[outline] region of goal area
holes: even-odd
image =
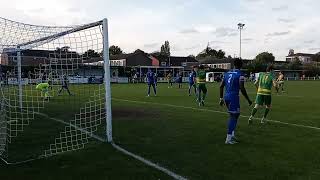
[[[107,19],[83,25],[69,26],[43,26],[20,23],[0,17],[0,157],[6,164],[15,164],[86,148],[97,141],[112,142],[112,127],[109,52],[108,31],[108,24]]]

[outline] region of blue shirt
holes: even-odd
[[[244,81],[244,77],[242,72],[240,70],[234,69],[236,70],[231,70],[228,72],[224,74],[224,80],[223,78],[226,87],[225,94],[225,98],[231,98],[237,96],[239,96],[240,84],[241,81]]]
[[[147,79],[148,83],[154,83],[155,81],[155,76],[153,72],[148,72],[147,75]]]
[[[194,83],[194,79],[196,76],[196,72],[193,71],[189,73],[189,82],[190,84],[194,84],[195,82]]]

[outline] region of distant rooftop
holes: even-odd
[[[310,57],[314,55],[315,54],[303,53],[297,53],[289,55],[286,57],[291,57],[302,56],[306,56]]]

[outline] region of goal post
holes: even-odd
[[[111,84],[110,61],[109,48],[108,29],[108,20],[105,18],[103,21],[103,39],[104,37],[103,44],[104,42],[103,48],[104,66],[105,76],[104,74],[105,80],[106,100],[106,122],[107,126],[106,130],[107,140],[108,142],[112,142],[113,141],[112,132],[112,118],[111,99]]]
[[[108,27],[108,20],[106,19],[88,24],[72,26],[43,26],[26,24],[13,21],[0,17],[0,28],[2,32],[0,36],[0,60],[3,73],[0,74],[0,159],[9,164],[19,163],[82,149],[88,147],[93,141],[112,142],[112,121],[109,48]]]

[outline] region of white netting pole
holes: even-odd
[[[111,142],[113,141],[112,134],[112,119],[111,100],[111,96],[110,77],[110,68],[109,49],[108,29],[108,20],[105,18],[103,21],[103,27],[102,25],[103,31],[103,50],[104,70],[104,79],[106,95],[106,101],[105,105],[106,111],[106,126],[107,142]]]
[[[22,103],[22,78],[21,73],[22,75],[21,65],[22,67],[21,62],[21,53],[20,49],[18,49],[17,54],[17,60],[18,76],[18,85],[19,91],[18,89],[19,95],[19,108],[23,109],[22,108],[23,106]]]

